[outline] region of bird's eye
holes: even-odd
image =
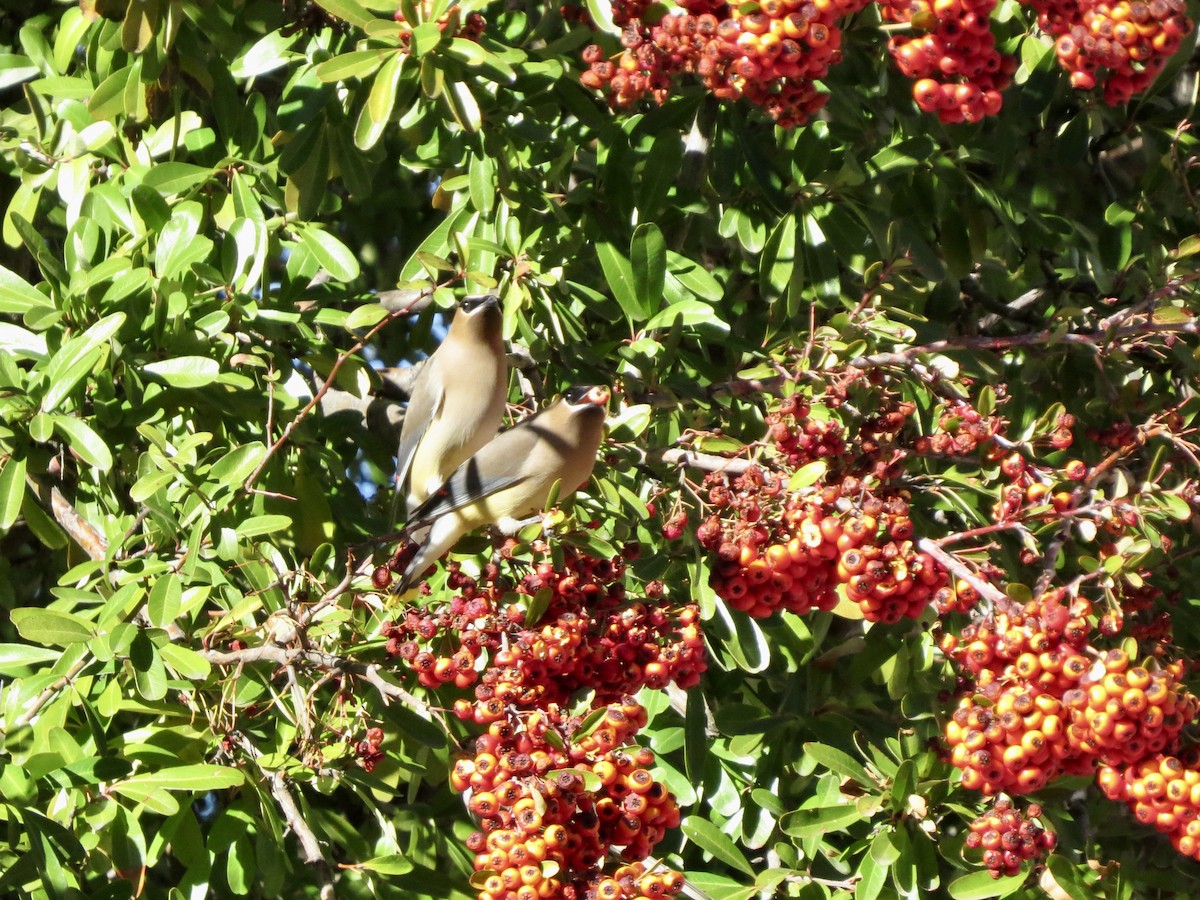
[[[482,306],[490,304],[497,304],[499,300],[497,296],[489,294],[483,295],[476,295],[464,297],[460,302],[460,308],[465,312],[469,313],[477,309]]]

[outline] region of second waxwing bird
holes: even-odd
[[[438,491],[415,510],[408,524],[422,544],[398,582],[397,593],[409,589],[422,573],[465,534],[484,525],[497,525],[502,532],[513,533],[528,516],[543,510],[555,485],[560,485],[560,497],[568,497],[587,481],[593,471],[602,437],[609,391],[606,387],[578,386],[568,389],[557,401],[497,436],[454,471]]]
[[[435,491],[456,468],[491,440],[499,431],[506,405],[508,382],[508,365],[502,334],[503,318],[496,295],[464,297],[457,309],[446,338],[427,361],[416,379],[403,421],[397,463],[397,488],[405,503],[407,519]]]

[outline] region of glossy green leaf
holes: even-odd
[[[78,616],[57,610],[48,609],[20,608],[11,611],[10,617],[20,636],[35,644],[58,646],[65,646],[89,640],[93,634],[92,626],[85,620]]]
[[[754,870],[743,854],[730,837],[709,820],[694,816],[688,816],[681,824],[681,829],[688,838],[720,861],[753,877]]]
[[[85,421],[69,416],[61,415],[54,417],[54,428],[62,437],[67,450],[78,457],[86,464],[100,471],[107,471],[113,467],[112,452],[101,436]]]
[[[192,389],[206,386],[215,382],[220,372],[220,365],[217,360],[205,357],[191,356],[193,357],[178,357],[145,364],[142,368],[143,373],[163,382],[173,388],[184,389]]]

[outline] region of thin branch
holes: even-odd
[[[415,296],[409,304],[389,311],[387,315],[349,348],[339,354],[321,387],[285,428],[280,436],[269,448],[261,461],[245,482],[246,489],[254,484],[270,460],[289,439],[294,431],[309,414],[319,405],[326,394],[332,387],[343,364],[366,345],[377,334],[397,319],[404,318],[410,315],[418,301],[427,295],[432,296],[432,288],[427,291],[415,292]]]
[[[1026,334],[996,337],[967,337],[937,341],[899,351],[874,354],[853,359],[849,364],[860,369],[893,365],[908,366],[921,354],[966,350],[992,350],[999,351],[1055,344],[1078,346],[1099,353],[1103,345],[1126,339],[1158,334],[1200,335],[1200,323],[1189,321],[1180,323],[1147,323],[1091,332],[1068,332],[1044,331]]]
[[[305,819],[288,788],[285,775],[282,771],[272,772],[260,768],[267,781],[268,787],[289,827],[296,836],[300,844],[304,863],[313,867],[319,886],[319,900],[333,900],[337,897],[332,870],[317,838]],[[257,748],[243,735],[239,742],[242,748],[256,763],[261,755]]]
[[[432,712],[429,707],[406,690],[383,679],[379,673],[379,667],[373,664],[367,665],[315,649],[262,645],[233,651],[206,650],[202,654],[211,664],[219,666],[237,666],[261,662],[270,662],[285,668],[299,662],[304,662],[320,670],[349,674],[362,679],[374,687],[387,700],[398,700],[417,710]]]
[[[929,554],[937,562],[953,575],[965,581],[978,592],[980,596],[998,605],[1010,604],[1009,598],[997,588],[979,577],[953,555],[942,548],[939,544],[928,538],[922,538],[917,541],[918,549]]]
[[[88,654],[75,662],[63,676],[42,691],[22,713],[13,722],[10,728],[0,722],[0,734],[6,734],[13,729],[23,727],[31,723],[37,716],[43,707],[78,676],[90,661],[92,657]]]
[[[735,476],[743,474],[757,464],[749,460],[724,457],[690,450],[685,448],[673,448],[647,451],[645,455],[645,462],[675,467],[685,467],[707,472],[721,472]]]
[[[27,482],[37,494],[44,508],[48,508],[58,523],[92,560],[101,560],[105,558],[108,547],[108,541],[95,527],[76,511],[57,486],[47,484],[35,476],[28,473],[26,477]]]

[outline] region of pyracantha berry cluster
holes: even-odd
[[[888,41],[888,49],[901,73],[914,80],[913,95],[920,110],[938,115],[943,122],[977,122],[985,116],[998,114],[1003,104],[1002,92],[1008,85],[1017,67],[1016,56],[999,53],[990,26],[990,15],[995,6],[994,0],[880,0],[881,17],[887,22],[911,24],[918,33],[893,35]]]
[[[469,793],[468,807],[480,827],[466,842],[474,856],[480,900],[532,900],[536,897],[611,898],[659,897],[678,892],[684,882],[677,873],[638,867],[668,830],[678,826],[679,812],[672,794],[650,774],[654,753],[632,742],[646,722],[645,710],[629,697],[643,688],[693,687],[707,664],[696,604],[671,606],[629,597],[623,584],[627,560],[636,556],[635,546],[609,559],[594,557],[570,546],[561,546],[556,563],[541,542],[536,542],[534,559],[512,583],[501,577],[501,564],[489,563],[478,578],[467,575],[458,563],[449,564],[446,583],[450,599],[406,610],[383,628],[388,653],[413,669],[425,687],[471,690],[452,704],[456,717],[487,729],[475,742],[474,753],[457,761],[450,777],[454,789]],[[501,549],[503,567],[515,569],[521,564],[509,558],[517,543],[510,539]],[[590,696],[589,710],[569,712],[579,696]],[[612,871],[607,860],[616,852],[625,864]]]
[[[970,823],[966,841],[967,848],[983,850],[983,863],[994,878],[1019,874],[1023,862],[1040,859],[1058,844],[1055,832],[1046,829],[1037,821],[1041,815],[1041,805],[1031,803],[1025,811],[1014,808],[1011,801],[1005,797],[996,800],[991,810],[980,815]]]

